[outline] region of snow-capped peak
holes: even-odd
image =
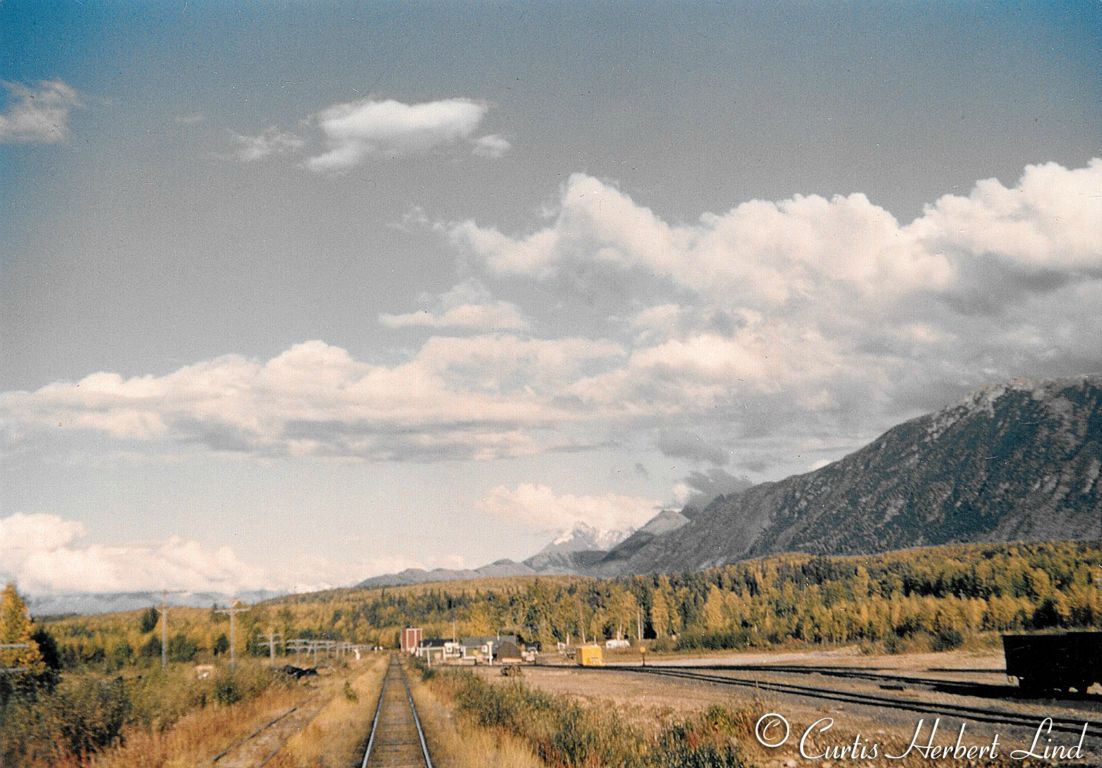
[[[620,543],[633,533],[635,529],[617,530],[609,530],[597,529],[579,520],[573,527],[559,535],[544,551],[551,550],[562,552],[600,550],[608,550]]]

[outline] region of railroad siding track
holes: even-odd
[[[860,668],[837,666],[752,664],[740,665],[697,665],[687,666],[662,664],[663,669],[703,672],[776,673],[806,676],[810,675],[869,680],[886,689],[899,690],[903,688],[922,689],[950,694],[1002,700],[1012,699],[1025,701],[1036,700],[1039,694],[1006,682],[1005,669],[974,669],[928,668],[924,672],[983,675],[1001,680],[1004,682],[962,680],[950,677],[923,677],[919,669],[913,673],[874,667]],[[1082,692],[1076,693],[1062,692],[1054,695],[1064,701],[1095,703],[1099,701],[1097,697]]]
[[[867,680],[880,684],[888,684],[895,690],[897,684],[913,687],[924,687],[929,689],[990,698],[994,696],[1001,698],[1031,698],[1014,685],[977,682],[945,678],[922,677],[916,674],[896,672],[879,668],[861,668],[830,666],[753,664],[747,665],[699,665],[685,666],[662,664],[662,669],[703,673],[778,673],[804,676],[811,675]],[[1003,670],[966,670],[975,674],[984,674],[1006,678]],[[929,672],[960,672],[965,670],[925,670]]]
[[[1039,721],[1037,716],[965,705],[904,699],[883,695],[848,691],[797,684],[739,678],[693,671],[686,668],[673,669],[657,667],[622,667],[599,668],[608,671],[655,675],[739,687],[745,687],[806,697],[899,710],[959,717],[981,722],[1036,729]],[[1102,736],[1102,721],[1083,718],[1054,717],[1052,731],[1079,735],[1083,731],[1084,723],[1088,723],[1088,734],[1097,737]]]
[[[433,768],[422,726],[413,701],[406,675],[396,656],[392,656],[382,687],[361,768]]]
[[[209,765],[215,768],[263,768],[277,755],[287,741],[309,723],[321,708],[325,702],[323,697],[316,693],[298,705],[291,707],[251,732],[235,741],[211,759]]]

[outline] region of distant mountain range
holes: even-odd
[[[160,604],[162,597],[160,592],[119,592],[115,593],[62,593],[30,596],[27,601],[31,613],[36,616],[54,616],[72,614],[84,615],[143,609]],[[226,607],[233,599],[249,604],[282,596],[283,592],[259,590],[230,595],[211,592],[189,592],[169,593],[165,599],[169,606],[209,607],[215,604]]]
[[[523,563],[503,560],[472,571],[414,570],[369,579],[358,585],[365,587],[499,576],[569,573],[606,577],[655,572],[690,571],[749,558],[789,551],[829,554],[863,554],[917,546],[974,541],[1102,539],[1102,375],[1055,380],[1013,382],[980,390],[955,405],[896,426],[869,445],[821,469],[716,498],[702,509],[664,510],[639,530],[604,534],[582,524]]]
[[[506,558],[475,569],[407,569],[395,574],[386,574],[369,578],[355,586],[365,588],[403,585],[445,581],[468,580],[491,577],[578,573],[585,566],[580,564],[590,560],[594,563],[605,555],[612,548],[633,534],[634,530],[618,531],[608,531],[594,528],[581,521],[557,538],[533,556],[519,563]]]

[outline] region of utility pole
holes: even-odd
[[[249,610],[250,606],[241,607],[237,601],[233,601],[230,608],[222,609],[218,609],[218,613],[228,614],[230,617],[230,665],[231,669],[235,667],[236,657],[235,622],[235,618],[237,613],[245,612]],[[272,652],[274,656],[274,645]]]
[[[162,590],[162,601],[160,607],[154,607],[161,614],[161,650],[162,670],[167,669],[167,650],[168,628],[168,616],[169,606],[167,602],[167,594],[179,594],[183,590]]]
[[[267,641],[261,642],[260,645],[269,647],[270,655],[270,666],[275,667],[276,647],[276,637],[282,639],[282,635],[274,632],[273,628],[269,628],[267,634]]]

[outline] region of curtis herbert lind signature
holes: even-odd
[[[1085,722],[1076,742],[1073,738],[1061,743],[1053,734],[1053,719],[1047,716],[1039,722],[1030,744],[1017,746],[1004,743],[997,732],[990,740],[979,743],[968,739],[965,723],[961,723],[952,743],[934,743],[942,724],[941,718],[919,719],[908,744],[904,746],[889,746],[858,735],[845,744],[831,743],[828,734],[835,724],[834,718],[824,717],[812,723],[798,735],[797,747],[803,759],[845,760],[854,761],[879,759],[896,760],[915,758],[931,760],[950,759],[989,759],[1008,757],[1013,760],[1039,759],[1052,760],[1082,760],[1088,725]],[[759,718],[755,726],[755,734],[760,744],[771,749],[778,748],[790,742],[793,735],[788,719],[778,713],[768,713]]]

